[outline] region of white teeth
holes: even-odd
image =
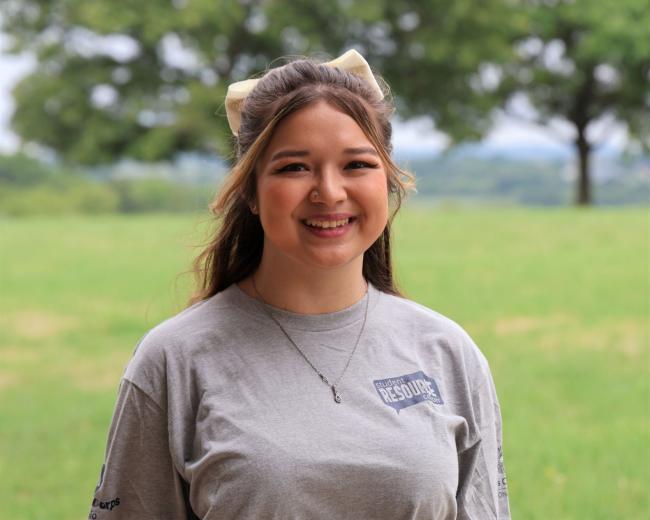
[[[344,219],[333,221],[311,220],[309,219],[305,221],[308,226],[317,227],[325,229],[339,227],[348,224],[350,219]]]

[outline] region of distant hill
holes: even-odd
[[[42,214],[168,211],[204,211],[228,171],[228,163],[218,158],[190,154],[179,157],[176,162],[150,164],[122,161],[108,167],[89,169],[70,169],[64,165],[48,164],[22,155],[0,156],[0,215]],[[572,204],[575,188],[575,166],[571,155],[566,155],[560,150],[502,150],[473,146],[460,146],[443,153],[433,153],[427,150],[400,150],[395,155],[396,161],[416,175],[418,193],[411,198],[415,201],[519,205],[566,206]],[[607,153],[594,154],[593,169],[595,205],[650,205],[650,156]]]
[[[522,149],[509,150],[487,149],[483,147],[462,146],[440,154],[427,153],[423,150],[396,154],[396,161],[417,175],[418,198],[484,200],[529,205],[570,205],[574,195],[577,169],[572,154],[564,154],[562,150]],[[624,155],[605,150],[593,156],[592,175],[595,204],[608,205],[650,205],[650,155]]]

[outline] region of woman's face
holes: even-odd
[[[374,146],[351,117],[323,101],[319,101],[288,116],[278,124],[267,147],[257,163],[257,207],[265,236],[263,253],[267,260],[294,263],[321,269],[334,269],[357,261],[361,270],[363,254],[382,233],[388,219],[388,199],[386,170]]]

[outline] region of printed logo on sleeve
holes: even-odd
[[[424,401],[428,401],[440,405],[444,404],[435,380],[427,375],[422,371],[418,371],[414,373],[373,381],[376,390],[384,403],[388,406],[392,407],[399,414],[400,410]]]
[[[508,494],[507,489],[507,479],[505,475],[505,471],[503,459],[503,452],[502,447],[500,444],[498,447],[498,468],[497,466],[498,474],[497,486],[498,492],[498,498],[507,498]]]
[[[110,512],[116,507],[120,505],[120,500],[119,496],[109,500],[103,501],[96,498],[93,499],[91,510],[88,516],[88,520],[97,520],[97,513],[94,511],[95,509],[106,510]]]

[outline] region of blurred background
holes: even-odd
[[[650,6],[647,0],[420,0],[291,0],[3,0],[0,10],[0,518],[86,518],[100,469],[118,382],[140,335],[184,307],[191,290],[190,263],[214,228],[207,207],[232,162],[231,141],[223,103],[228,83],[260,74],[284,56],[306,55],[329,59],[355,47],[388,82],[395,100],[394,156],[417,176],[417,188],[395,221],[397,277],[408,296],[458,321],[474,338],[490,360],[503,408],[506,460],[514,519],[647,519],[650,515],[650,402],[648,345],[650,337]]]

